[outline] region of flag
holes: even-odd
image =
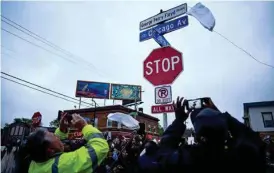
[[[196,18],[201,24],[204,27],[210,31],[212,31],[215,26],[215,19],[213,15],[210,10],[201,3],[199,2],[187,12],[187,14],[192,16]]]

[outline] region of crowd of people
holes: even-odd
[[[25,171],[31,173],[53,173],[74,172],[89,173],[93,172],[102,173],[156,173],[197,172],[251,172],[258,173],[273,172],[273,143],[270,137],[266,137],[263,141],[258,134],[226,112],[221,112],[214,104],[211,99],[207,99],[202,108],[196,109],[191,109],[187,108],[187,100],[178,97],[176,102],[174,103],[175,119],[171,125],[166,129],[161,137],[160,142],[146,139],[145,131],[142,127],[137,131],[132,132],[131,138],[126,138],[122,136],[118,136],[113,139],[108,138],[96,128],[86,122],[80,115],[74,114],[69,118],[65,113],[61,118],[59,128],[56,129],[55,133],[51,133],[43,129],[38,129],[29,135],[23,150],[27,156],[29,163]],[[76,128],[82,132],[85,139],[72,146],[67,139],[69,127]],[[186,129],[186,120],[190,117],[194,130],[195,143],[190,145],[183,136]]]

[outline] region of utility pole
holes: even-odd
[[[79,108],[80,110],[81,102],[81,98],[80,96],[79,103]]]
[[[135,105],[135,111],[137,112],[138,111],[137,108],[138,108],[137,105],[137,98],[138,96],[135,97],[135,103],[134,101]],[[142,92],[145,92],[140,90],[139,89],[140,96]]]
[[[95,100],[92,98],[92,102],[94,103],[94,113],[93,126],[95,127],[96,113],[97,104]]]

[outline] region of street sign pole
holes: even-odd
[[[167,128],[167,113],[163,113],[163,129],[166,130]]]
[[[167,21],[187,13],[187,5],[186,3],[179,6],[173,8],[166,11],[160,10],[160,13],[147,19],[140,22],[139,28],[141,32],[139,36],[141,42],[152,38],[163,48],[153,50],[144,62],[144,77],[155,86],[170,84],[176,79],[183,70],[183,60],[182,53],[171,47],[169,42],[167,40],[163,35],[165,34],[179,29],[188,26],[188,17],[187,15],[168,22]],[[174,108],[172,104],[166,105],[162,103],[168,103],[172,100],[171,91],[170,87],[170,96],[167,95],[168,91],[167,88],[164,88],[160,90],[159,89],[160,95],[156,97],[157,92],[155,88],[155,104],[162,104],[160,105],[155,105],[151,107],[152,113],[163,113],[163,127],[165,131],[167,128],[167,112],[174,112]],[[141,31],[146,29],[146,31]]]

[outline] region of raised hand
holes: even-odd
[[[67,120],[67,113],[62,113],[59,127],[61,132],[66,133],[67,133],[69,124]]]
[[[181,99],[178,95],[176,103],[173,100],[173,106],[175,111],[175,115],[176,119],[177,119],[184,122],[188,118],[189,114],[190,113],[186,111],[186,108],[187,100],[184,100],[184,97],[181,97]]]
[[[72,115],[72,119],[71,123],[74,128],[76,128],[81,131],[84,127],[85,125],[86,127],[87,123],[85,119],[78,114],[74,114]]]

